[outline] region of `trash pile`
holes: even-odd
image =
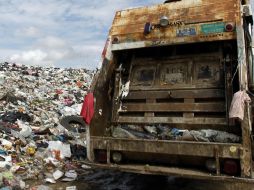
[[[142,139],[153,139],[168,140],[191,141],[208,142],[231,143],[238,143],[242,140],[241,139],[240,137],[234,134],[223,131],[209,129],[193,130],[187,130],[185,129],[183,130],[175,128],[170,128],[169,126],[165,125],[150,125],[152,126],[146,125],[142,126],[130,125],[120,125],[112,128],[112,137],[119,138]]]
[[[27,188],[24,180],[40,180],[51,183],[56,183],[57,180],[66,181],[72,181],[77,179],[79,166],[77,160],[81,160],[86,158],[85,124],[83,118],[79,117],[84,97],[91,82],[93,72],[83,69],[72,69],[48,68],[20,65],[16,64],[4,63],[0,65],[0,188],[15,189],[22,189]]]

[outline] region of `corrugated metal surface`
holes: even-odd
[[[238,23],[239,15],[239,2],[234,0],[223,0],[225,1],[217,0],[184,0],[176,2],[157,5],[149,7],[137,8],[117,12],[109,35],[114,39],[116,37],[120,40],[116,43],[144,41],[160,41],[167,40],[166,44],[202,41],[209,41],[235,38],[235,32],[212,32],[208,34],[204,33],[202,26],[205,23],[222,23],[231,22]],[[157,28],[151,31],[148,35],[144,35],[144,27],[145,23],[149,22],[153,24],[158,24],[160,17],[164,15],[168,17],[172,25],[164,28]],[[173,24],[180,21],[181,24]],[[147,46],[154,45],[148,43]],[[192,30],[192,33],[188,32]]]

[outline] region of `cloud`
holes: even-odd
[[[65,47],[69,45],[68,44],[67,41],[58,37],[52,36],[46,36],[46,37],[39,39],[37,43],[38,43],[39,46],[46,48],[53,48],[60,49]]]
[[[76,0],[45,0],[9,0],[7,1],[0,1],[0,11],[1,15],[0,24],[0,34],[1,38],[0,49],[0,61],[13,61],[25,64],[48,65],[53,65],[59,67],[84,67],[92,69],[96,68],[100,60],[103,47],[108,34],[109,29],[116,10],[145,5],[149,5],[157,3],[161,3],[161,0],[131,0],[127,1],[119,0],[90,1]]]
[[[41,38],[35,42],[33,46],[34,46],[33,49],[29,49],[25,51],[21,51],[20,53],[13,54],[9,59],[10,61],[24,64],[28,64],[32,65],[33,64],[37,65],[54,66],[55,63],[59,61],[65,61],[65,59],[69,59],[75,57],[76,52],[74,52],[73,48],[65,40],[58,37],[51,36],[47,36],[43,38]]]
[[[19,54],[15,54],[10,57],[10,61],[19,63],[33,65],[31,64],[39,65],[43,62],[45,61],[46,57],[47,59],[48,54],[39,49],[35,49],[37,50],[32,50],[23,52]],[[50,63],[44,64],[46,65],[50,65]]]
[[[17,52],[9,56],[8,61],[22,64],[37,65],[46,66],[69,67],[79,68],[83,67],[91,69],[95,69],[100,60],[100,55],[102,51],[102,47],[99,41],[94,40],[94,44],[84,45],[78,45],[72,44],[66,40],[58,37],[51,36],[47,36],[47,37],[39,39],[34,45],[33,49],[29,49],[25,51]]]
[[[26,27],[18,29],[15,33],[14,36],[18,38],[37,38],[41,37],[43,33],[38,28],[33,26],[28,26],[30,27]]]

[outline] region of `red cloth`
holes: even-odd
[[[93,93],[89,93],[85,96],[81,112],[80,114],[84,119],[87,124],[91,124],[90,123],[93,117],[94,113],[94,98]]]

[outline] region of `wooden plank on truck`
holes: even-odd
[[[223,98],[225,95],[225,93],[223,89],[199,89],[179,90],[173,90],[169,89],[171,90],[157,91],[130,91],[127,97],[123,99],[144,99],[153,98],[158,99],[177,98]]]
[[[147,104],[139,103],[135,103],[137,104],[131,103],[125,103],[123,104],[122,105],[122,109],[118,111],[121,112],[225,112],[225,105],[220,103],[145,103]]]
[[[205,117],[201,118],[192,118],[174,117],[151,117],[147,118],[143,117],[119,116],[118,122],[121,123],[125,123],[142,124],[146,123],[161,124],[159,123],[167,124],[171,123],[178,124],[200,124],[205,125],[209,124],[218,125],[226,125],[226,123],[227,123],[225,118],[209,118]]]

